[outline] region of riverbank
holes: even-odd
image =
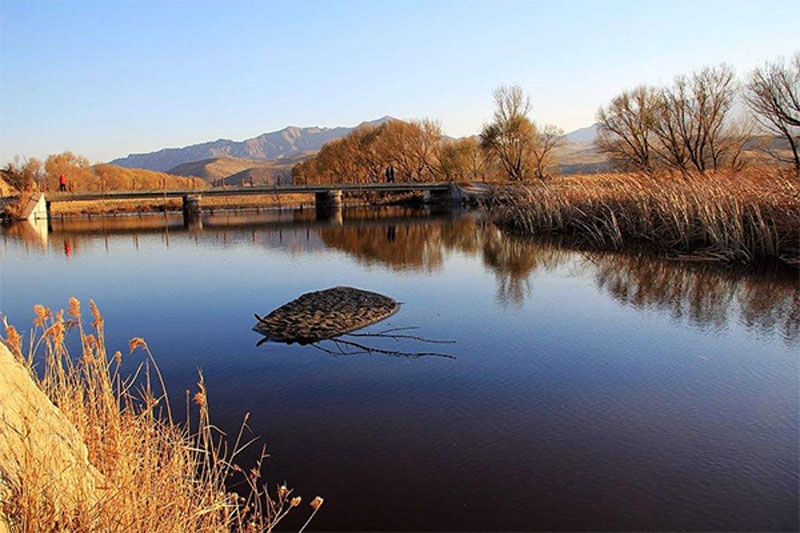
[[[776,260],[794,266],[800,266],[800,188],[797,178],[770,168],[754,168],[744,171],[686,175],[671,173],[652,175],[633,173],[577,175],[497,190],[489,203],[496,225],[513,233],[525,235],[560,235],[590,247],[613,249],[641,247],[684,259],[747,263]]]
[[[0,529],[15,531],[269,531],[302,500],[283,485],[270,495],[260,479],[260,465],[246,473],[231,461],[245,445],[241,432],[234,443],[228,443],[210,423],[207,393],[201,374],[195,395],[194,429],[188,417],[185,425],[173,422],[162,378],[143,339],[132,339],[127,356],[118,351],[109,357],[105,350],[103,318],[91,301],[92,329],[83,330],[80,302],[72,298],[67,313],[35,305],[34,331],[27,348],[20,333],[7,323],[0,347],[0,477]],[[143,358],[132,377],[120,376],[123,357]],[[251,491],[242,495],[229,489],[233,479]],[[81,355],[76,357],[67,350],[79,340]],[[318,497],[311,502],[313,516],[323,501]],[[80,339],[68,339],[76,331]]]

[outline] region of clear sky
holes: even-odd
[[[386,115],[438,120],[446,134],[457,136],[475,134],[492,115],[492,90],[501,84],[521,86],[532,99],[534,120],[558,125],[567,132],[593,123],[597,109],[622,90],[644,83],[667,84],[676,74],[687,74],[706,65],[728,62],[741,75],[761,62],[800,50],[800,0],[596,1],[398,1],[382,0],[360,1],[70,1],[0,0],[0,164],[16,155],[42,157],[69,149],[97,162],[127,155],[224,138],[240,140],[289,126],[350,126]]]

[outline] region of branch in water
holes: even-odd
[[[396,350],[389,350],[371,347],[357,342],[338,338],[328,339],[337,349],[331,349],[316,342],[310,344],[315,348],[327,353],[334,355],[355,355],[377,353],[391,356],[404,357],[419,357],[428,356],[455,359],[453,355],[436,352],[408,352]],[[346,351],[345,347],[357,348],[355,350]]]
[[[420,336],[390,333],[387,332],[392,331],[397,331],[403,329],[417,329],[415,328],[393,328],[395,329],[374,333],[349,333],[344,335],[351,337],[369,337],[399,339],[409,339],[432,344],[453,344],[457,341],[451,340],[440,340],[428,339]]]
[[[399,332],[420,329],[416,326],[388,328],[374,333],[347,333],[339,336],[307,343],[319,350],[332,355],[355,355],[375,353],[400,357],[418,357],[429,356],[456,359],[453,355],[437,352],[410,352],[399,350],[391,350],[372,347],[357,341],[342,338],[343,336],[363,338],[385,338],[397,340],[404,339],[434,344],[455,344],[455,340],[436,340],[414,335],[404,334]],[[257,342],[258,346],[270,341],[269,335]],[[321,344],[327,340],[336,347],[330,348]],[[263,321],[262,317],[255,315],[258,320]]]

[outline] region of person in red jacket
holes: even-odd
[[[63,192],[66,191],[66,179],[64,175],[65,174],[61,174],[59,178],[59,191]]]

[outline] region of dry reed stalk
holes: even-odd
[[[251,492],[243,497],[227,489],[226,482],[236,473],[245,473],[233,463],[237,455],[252,442],[242,443],[246,420],[232,448],[210,422],[207,394],[202,374],[194,397],[199,414],[196,429],[191,430],[188,418],[185,427],[172,421],[163,381],[146,343],[138,338],[131,341],[130,352],[143,351],[147,357],[132,376],[124,378],[120,375],[121,351],[108,358],[105,347],[103,319],[95,303],[91,302],[92,330],[85,330],[79,301],[72,297],[67,315],[37,305],[34,309],[36,316],[26,350],[23,338],[14,327],[7,324],[4,343],[19,362],[25,365],[34,381],[75,428],[88,449],[89,463],[98,470],[102,480],[95,498],[82,498],[73,509],[58,508],[44,496],[39,473],[34,464],[22,465],[20,477],[14,478],[0,465],[0,486],[7,493],[0,500],[0,511],[7,517],[14,531],[109,531],[174,532],[203,531],[271,531],[301,500],[283,485],[275,498],[268,494],[266,485],[259,483],[261,462],[244,477]],[[82,355],[74,357],[67,348],[67,333],[77,330]],[[46,451],[35,441],[23,456],[33,457]],[[312,506],[311,516],[315,515],[320,505]],[[158,380],[159,388],[151,386],[152,379]]]
[[[675,173],[653,174],[606,174],[566,177],[521,188],[505,189],[497,193],[491,203],[497,225],[511,231],[526,234],[564,234],[588,245],[616,249],[637,244],[689,259],[706,259],[745,263],[761,260],[781,260],[788,264],[800,265],[800,190],[797,179],[770,168],[752,168],[745,171],[685,175]]]

